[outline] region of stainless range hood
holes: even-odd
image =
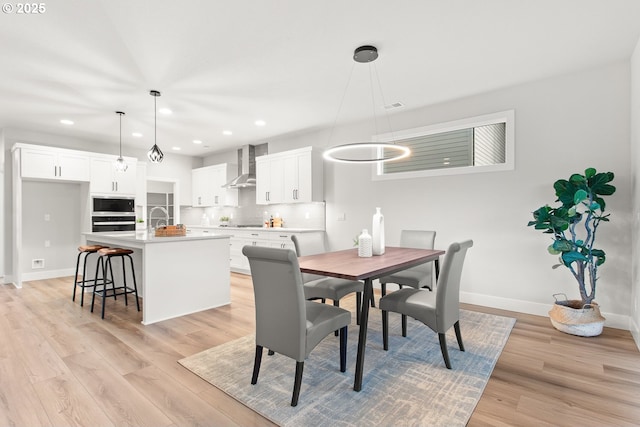
[[[238,176],[221,187],[225,188],[238,189],[252,187],[256,186],[255,146],[251,145],[246,145],[238,150]]]

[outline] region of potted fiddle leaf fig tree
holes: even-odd
[[[559,263],[552,268],[565,266],[571,273],[577,282],[580,296],[580,300],[558,299],[557,294],[555,303],[549,314],[553,326],[560,331],[581,336],[593,336],[601,334],[605,319],[600,313],[598,304],[594,301],[598,276],[598,268],[606,262],[605,252],[595,246],[598,229],[601,223],[609,221],[609,214],[605,214],[606,203],[603,197],[614,194],[616,188],[610,184],[614,177],[612,172],[598,172],[593,168],[589,168],[584,171],[584,175],[577,173],[571,175],[569,179],[559,179],[554,184],[557,206],[544,205],[533,212],[533,219],[527,225],[552,236],[552,242],[547,249],[550,254],[559,256]]]

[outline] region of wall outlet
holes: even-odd
[[[50,214],[45,214],[44,217],[44,221],[50,221]]]
[[[49,240],[45,240],[44,245],[46,247],[50,247],[50,242]]]
[[[336,217],[337,221],[345,221],[346,219],[346,215],[345,213],[341,213]]]
[[[45,260],[43,259],[33,259],[32,262],[32,269],[41,269],[45,267]]]

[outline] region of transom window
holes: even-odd
[[[398,144],[408,146],[412,152],[408,158],[379,164],[375,166],[374,179],[396,179],[426,176],[472,173],[514,169],[513,134],[514,111],[509,111],[471,118],[426,127],[401,131],[377,136],[376,141],[390,141],[395,140]]]

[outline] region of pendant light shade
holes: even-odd
[[[122,156],[122,117],[126,113],[119,111],[115,111],[119,116],[120,139],[119,140],[119,156],[115,163],[115,167],[116,171],[123,172],[127,170],[128,166]]]
[[[151,90],[150,95],[154,97],[154,144],[152,148],[148,151],[147,155],[149,159],[152,163],[158,163],[162,162],[164,156],[157,144],[157,106],[156,101],[157,97],[161,96],[160,92],[155,90]]]
[[[398,160],[409,156],[411,152],[409,148],[405,146],[399,145],[393,142],[360,142],[343,144],[331,147],[323,153],[323,157],[327,160],[344,163],[380,163],[388,161]],[[378,52],[377,47],[366,45],[355,49],[353,57],[354,61],[358,63],[371,63],[378,58]],[[372,100],[374,99],[373,88],[373,81],[371,81]],[[351,78],[351,74],[345,90],[345,95]],[[374,122],[376,118],[375,113],[376,107],[374,101]],[[340,112],[341,104],[338,113]]]

